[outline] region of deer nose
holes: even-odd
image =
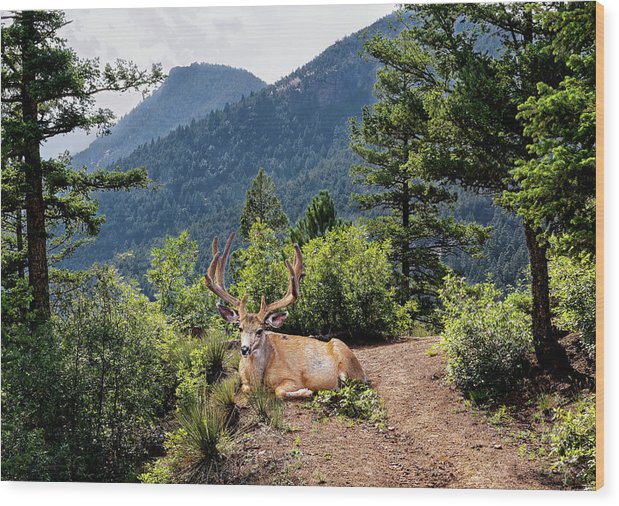
[[[247,356],[249,353],[250,348],[247,346],[241,346],[241,353],[243,356]]]

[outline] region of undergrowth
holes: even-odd
[[[368,422],[383,424],[385,417],[385,410],[381,399],[376,391],[369,386],[366,382],[358,380],[348,379],[344,380],[340,389],[336,391],[326,390],[318,392],[314,398],[310,403],[311,408],[324,413],[329,416],[341,416],[352,419],[370,421]]]

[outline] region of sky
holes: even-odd
[[[73,22],[62,29],[61,34],[81,58],[100,58],[102,64],[120,58],[132,60],[141,67],[148,67],[155,62],[162,63],[165,73],[175,66],[185,66],[195,62],[219,63],[246,69],[270,84],[308,62],[338,40],[365,27],[394,10],[396,4],[353,5],[214,7],[104,9],[67,10],[67,18]],[[42,148],[43,157],[55,156],[66,150],[76,153],[87,147],[94,138],[81,131],[50,139]],[[112,109],[118,118],[130,111],[143,98],[139,92],[99,94],[97,104]]]

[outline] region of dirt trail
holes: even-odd
[[[320,418],[302,402],[287,402],[285,420],[295,429],[285,434],[267,430],[256,433],[244,443],[246,459],[243,467],[250,470],[247,483],[343,486],[490,488],[553,488],[553,484],[539,473],[537,464],[519,456],[517,448],[482,416],[476,414],[464,406],[456,391],[445,383],[444,357],[428,352],[438,338],[426,338],[391,344],[355,348],[356,353],[374,386],[384,400],[387,413],[385,429],[381,430],[369,424],[352,424],[345,421]]]

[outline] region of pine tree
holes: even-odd
[[[342,225],[342,221],[337,218],[334,202],[327,190],[322,190],[313,198],[308,207],[305,214],[290,231],[291,241],[302,246],[310,240],[317,237],[323,236],[332,228]]]
[[[400,281],[399,288],[402,303],[412,297],[419,301],[423,310],[429,311],[446,272],[445,257],[459,251],[476,252],[488,235],[480,225],[458,222],[443,211],[456,201],[456,193],[425,178],[426,158],[424,154],[429,137],[428,118],[423,106],[425,97],[422,90],[410,87],[397,68],[391,65],[390,56],[381,38],[375,38],[367,44],[367,50],[374,57],[387,65],[378,72],[375,92],[379,100],[373,107],[364,107],[361,124],[352,119],[351,148],[366,162],[352,166],[351,173],[355,182],[367,190],[352,195],[363,210],[379,211],[379,216],[370,219],[370,229],[376,237],[390,240],[393,248],[393,259],[399,266]]]
[[[27,269],[32,295],[32,307],[43,321],[49,317],[49,247],[62,249],[65,254],[75,248],[75,243],[67,247],[67,241],[77,233],[88,235],[97,234],[103,219],[96,215],[97,205],[90,193],[95,190],[116,190],[145,185],[147,181],[145,170],[140,169],[109,172],[101,170],[90,173],[69,167],[67,159],[43,160],[40,151],[41,143],[54,136],[68,133],[76,129],[108,131],[115,115],[108,109],[95,109],[95,95],[102,91],[124,91],[158,83],[163,78],[160,66],[154,65],[151,71],[140,70],[131,62],[118,60],[114,66],[108,64],[101,68],[98,60],[81,60],[56,32],[68,23],[64,13],[59,11],[25,11],[13,13],[3,18],[8,20],[2,31],[2,121],[3,223],[13,235],[7,245],[13,249],[9,266],[13,267],[17,276],[22,276]],[[60,237],[50,238],[51,229],[62,231]]]
[[[416,23],[405,30],[392,42],[380,37],[373,45],[382,48],[386,60],[398,73],[400,80],[408,85],[425,91],[424,110],[428,112],[431,141],[427,143],[425,170],[429,179],[448,185],[459,184],[467,189],[494,196],[496,202],[513,212],[518,212],[519,199],[513,197],[523,190],[525,176],[514,173],[515,167],[524,167],[538,157],[530,148],[532,131],[525,131],[526,111],[519,115],[522,106],[544,86],[557,90],[567,71],[565,60],[555,58],[552,48],[556,33],[552,25],[544,21],[547,11],[565,12],[570,4],[513,3],[509,4],[461,4],[412,6],[408,8]],[[537,359],[541,367],[552,366],[561,355],[551,321],[547,252],[548,246],[539,222],[525,211],[523,225],[528,252],[531,276],[533,335]],[[494,42],[494,51],[480,49],[490,41]]]
[[[539,15],[542,23],[556,33],[549,45],[555,60],[565,65],[566,73],[557,87],[542,82],[538,84],[536,93],[520,105],[517,118],[523,122],[524,133],[531,140],[527,147],[531,157],[519,162],[513,174],[520,186],[517,191],[505,192],[506,199],[525,220],[533,224],[540,232],[538,239],[547,242],[552,238],[554,248],[565,254],[576,256],[582,253],[595,254],[595,242],[596,122],[595,38],[596,4],[591,2],[573,2],[560,9],[543,10]]]
[[[276,187],[263,168],[260,168],[257,174],[253,180],[246,194],[246,198],[240,218],[240,235],[245,241],[249,240],[249,234],[253,224],[259,221],[277,233],[281,233],[285,231],[288,226],[289,222],[288,218],[282,208],[281,203],[276,194]]]

